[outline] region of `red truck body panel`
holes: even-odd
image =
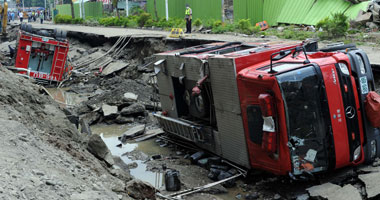
[[[69,43],[67,40],[59,41],[53,38],[41,36],[21,31],[20,30],[18,44],[16,61],[15,66],[17,68],[28,70],[28,72],[24,71],[18,72],[34,78],[41,79],[48,81],[58,82],[62,81],[65,70],[66,59],[69,49]],[[40,63],[43,63],[45,58],[46,65],[44,70],[42,70],[42,67],[35,65],[43,65]],[[38,58],[41,58],[38,63],[37,60]],[[35,58],[35,62],[31,61]]]

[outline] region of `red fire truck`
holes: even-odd
[[[368,93],[375,89],[373,74],[367,55],[361,50],[352,45],[335,46],[318,50],[316,43],[283,43],[269,44],[216,43],[157,54],[156,69],[162,112],[155,114],[165,131],[192,142],[205,149],[224,158],[247,168],[261,169],[279,175],[308,175],[372,161],[379,156],[380,132],[369,123],[364,108],[364,101]]]
[[[17,53],[15,67],[19,69],[19,73],[34,78],[39,81],[46,83],[59,82],[63,80],[64,73],[67,71],[66,64],[67,54],[69,50],[69,43],[66,37],[66,32],[61,30],[55,30],[51,32],[47,30],[36,30],[29,24],[21,24],[21,26],[18,37],[17,49]]]

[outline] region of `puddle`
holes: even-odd
[[[120,125],[114,124],[112,125],[99,124],[91,126],[91,129],[94,134],[99,134],[102,138],[114,156],[119,156],[126,164],[130,164],[134,162],[138,163],[138,167],[134,169],[130,169],[131,175],[138,179],[148,182],[157,188],[164,186],[163,174],[150,171],[147,171],[147,165],[143,162],[146,160],[133,160],[122,154],[136,150],[142,152],[147,155],[147,158],[157,154],[164,155],[169,155],[172,151],[168,148],[163,148],[155,143],[154,139],[149,140],[137,143],[128,143],[124,145],[120,148],[115,146],[121,143],[120,142],[117,137],[135,125]],[[242,200],[246,193],[242,191],[241,187],[228,188],[228,193],[215,195],[221,199],[229,200],[230,199],[236,199],[237,194],[241,194]],[[240,180],[238,184],[243,184]]]
[[[160,147],[154,143],[154,140],[150,140],[137,143],[128,143],[124,145],[120,148],[115,146],[121,143],[118,139],[118,135],[119,136],[133,126],[125,125],[109,125],[99,124],[91,126],[92,133],[100,135],[114,156],[119,156],[126,164],[137,163],[138,167],[130,170],[131,175],[138,179],[148,182],[157,188],[159,188],[164,185],[163,174],[161,173],[152,172],[146,170],[148,165],[144,164],[145,160],[133,160],[122,154],[136,150],[143,152],[148,158],[152,155],[159,154],[163,154],[166,149]]]
[[[87,100],[90,95],[91,94],[79,94],[72,92],[68,92],[69,88],[46,88],[47,90],[54,99],[63,106],[65,107],[68,106],[72,106],[80,104],[82,102]]]

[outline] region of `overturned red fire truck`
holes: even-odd
[[[236,43],[216,43],[157,54],[155,68],[157,75],[162,112],[155,114],[164,130],[196,144],[202,148],[244,167],[264,170],[279,175],[309,175],[372,161],[379,156],[380,134],[379,130],[371,126],[365,112],[365,99],[368,93],[375,89],[373,74],[367,55],[353,45],[334,46],[318,50],[316,42],[286,43],[244,44]]]
[[[54,32],[46,30],[36,30],[29,24],[21,24],[20,30],[18,35],[17,52],[15,67],[19,69],[19,73],[34,78],[39,81],[46,83],[59,82],[63,80],[64,73],[67,72],[66,61],[69,48],[69,43],[66,37],[66,32],[62,30],[54,30]]]

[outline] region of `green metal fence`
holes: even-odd
[[[208,1],[202,0],[168,0],[168,13],[169,17],[184,18],[185,12],[185,7],[188,3],[192,9],[193,19],[197,19],[198,18],[202,20],[213,19],[222,20],[222,0],[206,0]],[[165,0],[156,0],[156,6],[157,14],[159,18],[166,18],[166,13]],[[154,0],[147,0],[147,11],[155,18]]]
[[[234,18],[235,22],[241,19],[250,19],[251,23],[254,24],[261,21],[267,21],[270,26],[278,25],[278,23],[293,24],[298,24],[315,25],[324,18],[330,16],[334,13],[343,12],[351,19],[355,19],[361,9],[364,10],[370,1],[368,1],[354,5],[344,0],[234,0]]]
[[[103,6],[102,2],[87,2],[85,3],[84,4],[85,12],[85,16],[88,17],[102,17],[103,15]],[[62,5],[57,5],[56,7],[58,11],[58,14],[65,15],[71,15],[71,5],[69,4],[64,4]],[[74,13],[76,18],[79,18],[80,16],[79,4],[74,4]]]

